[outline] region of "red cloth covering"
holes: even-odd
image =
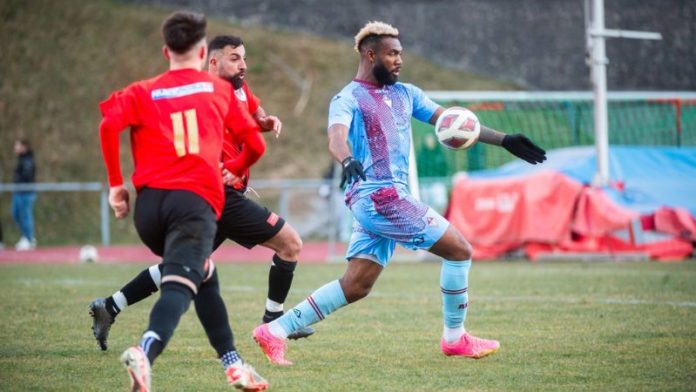
[[[600,189],[585,186],[557,172],[540,172],[531,176],[499,179],[479,179],[461,178],[454,185],[448,210],[448,218],[474,246],[474,259],[489,259],[498,257],[520,247],[532,261],[547,253],[605,253],[613,255],[643,253],[650,258],[658,260],[677,260],[689,257],[693,251],[693,245],[688,241],[696,238],[696,220],[685,210],[661,208],[652,216],[642,216],[615,203]],[[634,239],[632,221],[637,222],[663,232],[677,235],[681,237],[638,243]],[[625,230],[631,234],[625,240],[614,234],[618,230]]]
[[[474,258],[489,258],[498,256],[527,242],[533,242],[554,244],[569,240],[571,223],[575,202],[583,188],[581,184],[557,172],[548,171],[535,174],[530,176],[499,179],[479,179],[461,178],[454,185],[451,197],[448,218],[474,246]]]
[[[615,204],[601,189],[590,187],[586,187],[579,193],[573,221],[571,228],[572,232],[585,236],[602,236],[612,231],[623,229],[634,219],[638,218],[639,214]]]
[[[696,220],[686,209],[677,208],[661,207],[656,210],[654,214],[654,220],[655,230],[661,232],[671,234],[683,239],[692,241],[696,241]]]

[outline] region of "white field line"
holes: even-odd
[[[696,301],[674,301],[652,300],[629,298],[566,297],[550,296],[515,296],[493,295],[471,295],[472,298],[478,301],[499,302],[534,303],[557,303],[582,305],[586,304],[617,305],[663,305],[678,307],[696,308]],[[105,295],[109,294],[118,289],[118,285],[126,283],[113,280],[72,278],[68,279],[46,279],[26,278],[17,280],[17,283],[28,286],[50,284],[55,285],[93,287],[97,286],[105,288]],[[368,295],[375,298],[420,299],[429,298],[438,294],[428,293],[400,293],[384,292],[375,290]],[[221,290],[227,292],[267,292],[267,287],[228,285],[222,285]],[[302,287],[292,287],[292,294],[309,294],[316,288]]]

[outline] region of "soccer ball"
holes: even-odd
[[[96,247],[90,245],[86,245],[81,247],[79,253],[79,261],[83,263],[87,263],[98,262],[99,256]]]
[[[462,107],[452,107],[445,110],[438,119],[435,125],[435,132],[440,144],[449,149],[456,150],[464,150],[469,148],[477,142],[480,134],[480,123],[476,115],[471,111]]]

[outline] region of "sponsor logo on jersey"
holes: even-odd
[[[279,219],[279,216],[273,212],[271,212],[271,213],[267,219],[267,223],[272,226],[275,226]]]
[[[212,82],[199,82],[191,84],[168,88],[156,89],[151,92],[151,99],[154,100],[167,99],[181,97],[201,93],[211,93],[214,91]]]
[[[433,217],[428,217],[426,218],[427,224],[428,226],[433,227],[438,227],[439,225],[437,220]]]

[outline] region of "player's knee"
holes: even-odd
[[[283,242],[283,246],[278,252],[280,257],[286,260],[290,260],[297,261],[303,246],[302,240],[297,232],[293,231],[292,230],[292,234],[287,236],[286,240]]]
[[[348,303],[352,303],[366,297],[371,291],[372,285],[363,282],[349,281],[347,282],[341,279],[341,286],[343,290],[345,298]]]
[[[190,268],[177,264],[166,264],[163,266],[161,282],[161,289],[163,290],[167,287],[171,288],[176,287],[177,289],[184,288],[190,291],[192,297],[196,295],[197,293],[203,277]]]
[[[219,281],[217,271],[216,269],[213,269],[211,273],[207,275],[207,276],[203,281],[200,286],[199,290],[199,294],[205,290],[211,290],[219,292]]]
[[[468,260],[472,258],[473,256],[473,248],[471,244],[469,242],[462,238],[459,244],[457,252],[458,252],[457,260]]]
[[[180,294],[189,299],[193,299],[195,294],[188,285],[181,283],[177,281],[169,281],[167,282],[163,282],[161,289],[162,293],[168,293],[175,292]]]
[[[472,245],[468,242],[464,236],[457,232],[454,240],[451,247],[451,254],[446,258],[450,260],[468,260],[472,258],[473,254],[473,249]]]

